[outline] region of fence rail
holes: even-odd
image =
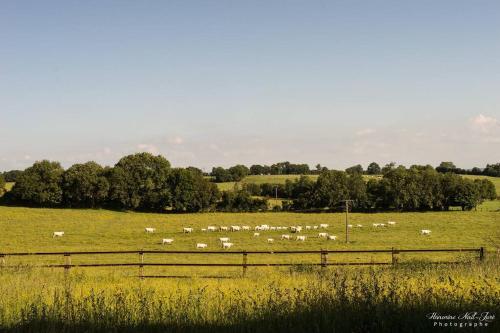
[[[144,274],[144,267],[242,267],[242,276],[245,276],[248,267],[269,267],[292,266],[319,266],[323,267],[332,266],[388,265],[394,265],[398,264],[398,255],[402,253],[414,253],[447,252],[454,253],[467,252],[478,253],[477,259],[481,261],[484,259],[484,247],[479,248],[437,249],[398,249],[394,248],[388,249],[360,250],[303,250],[281,251],[174,251],[152,250],[108,251],[36,252],[16,252],[4,253],[0,252],[0,268],[8,268],[19,267],[19,265],[6,265],[6,258],[11,257],[36,256],[63,256],[65,260],[65,264],[48,264],[36,265],[33,267],[50,268],[64,268],[66,273],[72,268],[103,267],[139,267],[139,278],[156,277],[180,277],[178,276],[164,276],[152,275],[148,276]],[[205,255],[242,255],[242,263],[148,263],[144,262],[144,254],[182,254]],[[248,255],[265,254],[269,255],[278,254],[320,254],[320,262],[302,263],[248,263]],[[111,263],[85,263],[71,264],[71,256],[90,255],[112,255],[131,254],[139,255],[139,262]],[[328,254],[348,254],[350,253],[385,253],[391,255],[390,261],[350,262],[328,262]],[[431,264],[460,263],[460,261],[436,261]]]

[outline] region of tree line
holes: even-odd
[[[63,207],[96,208],[100,207],[129,210],[163,212],[168,210],[178,212],[198,212],[218,210],[223,211],[254,211],[262,209],[265,199],[255,199],[247,192],[242,191],[226,195],[221,194],[216,185],[205,178],[201,170],[194,168],[172,168],[168,160],[160,156],[153,156],[147,152],[122,157],[114,167],[103,167],[94,162],[76,164],[65,170],[61,167],[60,163],[45,160],[35,163],[17,176],[13,188],[2,197],[2,203],[7,204],[41,207]]]
[[[304,175],[293,181],[288,179],[285,184],[245,184],[231,191],[220,192],[216,185],[201,170],[194,167],[182,168],[172,168],[168,160],[161,156],[154,156],[148,153],[140,153],[122,157],[113,167],[103,167],[94,162],[76,164],[64,171],[59,162],[40,161],[23,171],[15,173],[15,183],[11,191],[2,196],[2,203],[7,204],[42,207],[54,207],[107,208],[129,210],[162,212],[245,211],[262,211],[268,208],[267,196],[285,199],[282,208],[286,210],[340,210],[342,200],[352,200],[352,209],[358,211],[383,211],[387,210],[410,211],[445,210],[458,206],[465,210],[471,210],[484,201],[495,199],[497,194],[493,183],[486,179],[471,180],[460,176],[453,172],[441,172],[430,166],[396,167],[392,162],[381,168],[375,163],[370,164],[365,172],[361,166],[354,166],[343,171],[331,170],[318,166],[319,175],[316,181]],[[251,171],[241,164],[222,171],[214,168],[215,173],[221,177],[229,173],[232,181],[239,181]],[[277,164],[284,173],[290,165],[285,162]],[[0,174],[0,191],[4,192],[5,178]],[[368,181],[362,176],[368,172],[377,176],[369,177]]]
[[[288,180],[283,184],[274,184],[266,183],[259,186],[255,184],[246,184],[246,189],[254,195],[283,198],[288,199],[282,207],[287,210],[343,210],[343,200],[352,200],[351,209],[355,211],[437,211],[448,210],[452,207],[460,207],[464,210],[471,210],[486,200],[493,200],[498,198],[494,184],[487,179],[479,179],[471,180],[452,173],[440,173],[430,166],[413,166],[407,169],[403,165],[385,171],[381,177],[373,177],[366,181],[360,173],[349,173],[344,171],[326,170],[321,173],[316,181],[304,175],[295,180]]]
[[[213,181],[217,183],[224,182],[238,182],[249,175],[318,175],[325,171],[329,170],[328,168],[317,164],[315,169],[310,169],[307,164],[296,164],[286,161],[273,164],[271,166],[265,165],[253,165],[249,167],[240,164],[229,168],[215,167],[212,170],[207,176],[211,176]],[[482,169],[475,167],[471,169],[464,169],[458,168],[451,162],[442,162],[435,170],[441,173],[453,173],[458,174],[481,175],[487,176],[500,177],[500,163],[488,165]],[[345,169],[345,173],[352,174],[379,175],[386,173],[397,166],[394,162],[389,163],[381,167],[377,162],[371,162],[365,170],[360,164],[349,167]]]

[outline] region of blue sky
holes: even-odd
[[[500,1],[257,1],[3,1],[0,5],[0,170],[25,167],[40,159],[59,160],[65,166],[89,160],[112,166],[124,154],[142,151],[165,155],[175,166],[195,165],[207,169],[215,165],[270,163],[287,160],[339,168],[376,161],[382,164],[392,161],[404,164],[437,164],[443,160],[451,160],[463,168],[500,162]]]

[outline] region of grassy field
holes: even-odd
[[[73,268],[67,276],[59,269],[41,269],[23,264],[64,263],[64,257],[6,258],[5,264],[19,266],[0,269],[0,331],[21,332],[319,332],[331,331],[376,332],[399,331],[429,332],[433,323],[425,318],[428,312],[459,313],[472,310],[496,312],[500,311],[500,262],[496,253],[500,243],[499,212],[479,212],[350,214],[351,224],[363,224],[363,228],[352,228],[349,242],[320,240],[315,230],[302,232],[309,237],[304,243],[279,240],[280,231],[261,232],[261,237],[253,238],[253,232],[204,233],[199,230],[209,225],[256,225],[264,223],[275,226],[331,224],[327,232],[344,238],[343,214],[245,213],[182,214],[176,215],[114,212],[102,210],[42,209],[0,207],[0,247],[2,252],[104,250],[194,250],[197,242],[206,242],[211,250],[219,250],[218,237],[229,236],[235,245],[234,250],[354,249],[487,247],[486,261],[479,263],[477,255],[461,254],[451,256],[443,254],[421,256],[400,255],[400,265],[385,267],[340,267],[318,268],[307,266],[249,268],[246,278],[241,277],[241,268],[159,268],[145,267],[145,275],[191,275],[189,279],[137,279],[138,268]],[[145,262],[228,262],[241,263],[241,256],[201,255],[145,255]],[[266,262],[319,262],[319,256],[249,255],[249,263]],[[72,262],[138,262],[138,256],[108,256],[108,257],[72,256]],[[390,256],[384,255],[329,255],[330,262],[377,260],[390,262]],[[460,259],[465,264],[433,266],[426,261]],[[396,226],[385,229],[374,229],[370,224],[396,220]],[[201,275],[232,276],[232,279],[202,279]],[[159,243],[163,237],[174,238],[174,245],[164,246]],[[419,235],[419,229],[432,229],[432,235],[428,237]],[[193,226],[194,234],[182,234],[183,226]],[[52,232],[65,230],[64,238],[52,238]],[[157,227],[155,234],[145,234],[144,227]],[[276,239],[274,244],[266,243],[269,236]]]
[[[189,279],[156,279],[138,280],[138,268],[75,268],[66,276],[61,269],[44,269],[31,267],[44,263],[64,263],[64,257],[7,257],[5,264],[16,268],[0,268],[0,331],[25,332],[163,332],[299,332],[352,331],[362,332],[407,331],[426,332],[432,324],[424,317],[429,311],[458,312],[468,309],[498,311],[500,297],[499,266],[497,251],[500,243],[499,212],[481,212],[350,214],[351,224],[363,224],[363,228],[352,228],[349,245],[341,241],[327,241],[317,237],[318,230],[302,232],[309,238],[303,243],[278,239],[284,231],[261,232],[261,237],[253,237],[253,231],[204,233],[199,230],[210,225],[256,225],[265,223],[274,226],[330,224],[329,233],[344,237],[344,216],[339,214],[249,213],[180,214],[176,215],[116,212],[103,210],[41,209],[0,207],[0,246],[2,252],[129,250],[194,250],[197,242],[206,242],[211,250],[219,250],[218,237],[229,236],[235,245],[234,250],[354,249],[487,247],[486,262],[478,263],[477,254],[440,254],[419,256],[399,255],[400,265],[393,267],[357,268],[297,266],[277,268],[249,268],[247,276],[242,278],[240,268],[167,268],[145,267],[145,275],[189,275]],[[145,255],[145,262],[212,262],[241,263],[241,255],[171,255]],[[249,255],[249,262],[319,263],[319,255],[294,256],[284,255]],[[138,255],[112,255],[107,257],[72,256],[72,263],[138,262]],[[390,255],[330,255],[329,262],[390,261]],[[467,264],[429,266],[426,261],[459,259]],[[385,229],[374,229],[370,223],[381,223],[396,220],[396,226]],[[160,242],[163,237],[174,238],[174,245],[164,247]],[[206,275],[234,277],[230,279],[203,279],[197,277]],[[187,225],[195,228],[194,234],[183,234],[181,229]],[[419,235],[419,229],[432,229],[432,235],[428,237]],[[52,238],[52,232],[65,231],[64,238]],[[156,227],[156,234],[145,234],[144,227]],[[267,244],[268,237],[276,238],[274,244]]]

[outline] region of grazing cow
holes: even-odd
[[[162,240],[162,245],[167,244],[167,245],[171,245],[172,244],[174,240],[173,239],[169,239],[165,238]]]
[[[207,229],[207,231],[212,232],[214,232],[218,229],[214,226],[208,226]]]
[[[362,228],[364,226],[360,224],[357,224],[358,229],[359,228]]]
[[[193,232],[193,228],[189,227],[184,227],[183,229],[183,233],[191,233]]]
[[[426,229],[422,229],[421,231],[421,235],[429,235],[431,234],[431,230]]]
[[[208,246],[207,244],[203,243],[197,243],[196,248],[201,249],[207,248]]]
[[[282,241],[284,239],[290,240],[291,236],[290,238],[290,235],[286,234],[285,234],[281,235],[281,237]]]
[[[261,227],[261,230],[269,230],[270,226],[269,228],[269,225],[265,224],[263,224],[259,227]]]
[[[147,227],[145,229],[146,234],[147,233],[154,233],[156,229],[155,228]]]
[[[246,231],[250,230],[250,227],[248,226],[242,226],[241,229]]]
[[[62,237],[64,235],[64,231],[59,231],[57,232],[53,232],[53,238],[56,237]]]
[[[316,230],[318,229],[318,226],[314,225],[316,226],[313,226],[313,229]]]
[[[231,248],[234,244],[233,243],[225,242],[222,244],[223,248],[223,249],[227,249]]]
[[[293,233],[300,233],[302,231],[302,227],[300,226],[292,226],[291,228],[290,226],[290,231]]]
[[[232,226],[231,225],[230,230],[234,232],[236,231],[240,231],[241,229],[241,227],[239,226]]]
[[[328,240],[336,240],[337,238],[337,236],[333,235],[329,235],[328,238]]]
[[[373,223],[373,227],[378,227],[381,225],[378,223]]]
[[[283,228],[279,226],[275,228],[277,229],[275,230],[281,231]]]
[[[271,226],[270,229],[272,231],[276,231],[276,227]]]
[[[306,230],[311,230],[311,226],[307,225],[305,227]]]
[[[352,224],[348,224],[347,226],[348,228],[352,228],[354,226]]]
[[[255,237],[259,237],[260,235],[260,233],[256,232],[252,235]]]
[[[387,224],[390,225],[394,225],[397,223],[393,221],[388,221]]]
[[[206,228],[202,228],[201,230],[202,232],[206,232],[208,230]]]
[[[296,236],[296,240],[299,241],[305,241],[306,240],[306,236]]]
[[[380,227],[386,227],[386,224],[382,223],[380,223]]]
[[[320,223],[319,228],[324,228],[324,229],[328,228],[329,225],[327,224],[321,224]]]
[[[219,229],[219,231],[228,231],[228,227],[226,226],[220,226]]]
[[[328,236],[328,234],[324,232],[322,232],[318,234],[318,237],[323,238],[327,238]]]
[[[222,237],[218,239],[220,240],[219,241],[222,243],[229,242],[230,238],[228,237]]]
[[[262,230],[260,226],[255,226],[254,229],[254,231],[261,231]]]
[[[272,238],[268,238],[267,241],[269,243],[273,243],[274,241],[274,239]]]
[[[283,230],[287,230],[289,228],[287,226],[283,226],[282,228]]]

